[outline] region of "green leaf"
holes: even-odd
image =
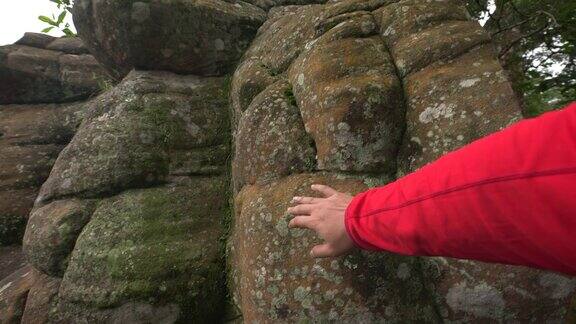
[[[37,18],[43,22],[47,23],[54,26],[57,26],[58,24],[50,18],[46,16],[40,16]]]
[[[60,25],[64,20],[66,16],[67,12],[68,11],[62,11],[58,17],[57,24]]]
[[[67,37],[73,37],[77,35],[68,28],[64,28],[63,31]]]
[[[50,26],[52,27],[48,27],[42,30],[41,32],[43,33],[47,33],[51,31],[54,27],[55,26]]]

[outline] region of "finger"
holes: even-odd
[[[318,245],[314,246],[310,253],[311,256],[317,258],[324,258],[336,256],[336,254],[333,248],[328,244],[321,244],[323,245]]]
[[[327,198],[334,195],[338,193],[336,190],[326,185],[315,184],[311,186],[312,190],[316,191],[320,193],[325,197]]]
[[[314,209],[314,205],[306,204],[301,204],[303,205],[299,205],[291,207],[287,209],[288,213],[292,214],[293,215],[310,215],[313,209]]]
[[[315,230],[314,221],[311,216],[299,216],[294,218],[289,222],[288,226],[291,228],[304,228],[308,229]]]
[[[303,204],[313,204],[320,203],[325,198],[307,197],[294,197],[293,196],[292,203]]]

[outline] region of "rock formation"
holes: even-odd
[[[28,33],[14,45],[0,47],[0,221],[0,245],[20,243],[27,218],[42,183],[46,180],[59,153],[71,139],[82,117],[82,106],[78,103],[101,91],[101,86],[110,81],[101,67],[82,45],[82,41],[76,38],[56,38],[40,34]]]
[[[310,195],[311,183],[323,183],[353,194],[394,180],[467,143],[512,124],[521,116],[508,80],[493,51],[490,37],[456,0],[332,0],[327,2],[300,0],[241,1],[199,0],[106,1],[76,0],[74,11],[76,25],[89,50],[120,83],[84,104],[29,105],[33,103],[61,103],[87,97],[85,73],[69,83],[66,72],[53,79],[63,91],[38,91],[40,82],[25,81],[33,93],[0,90],[0,97],[22,105],[0,105],[1,147],[7,148],[1,161],[0,194],[26,188],[27,205],[19,206],[17,220],[30,211],[22,247],[30,265],[0,281],[0,321],[11,323],[194,323],[232,321],[252,323],[299,322],[562,322],[569,318],[570,301],[576,290],[576,279],[525,268],[442,258],[418,258],[358,251],[338,259],[314,260],[307,253],[318,240],[310,231],[288,229],[287,206],[294,195]],[[27,77],[9,57],[28,51],[61,51],[58,70],[65,71],[64,55],[85,56],[75,40],[55,40],[30,34],[19,44],[0,49],[0,81]],[[43,57],[37,65],[50,66]],[[29,145],[41,145],[21,153]]]

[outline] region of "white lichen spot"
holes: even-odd
[[[458,141],[463,141],[464,140],[464,136],[462,135],[458,135],[457,138]]]
[[[300,73],[297,78],[297,81],[299,86],[303,86],[304,84],[305,78],[303,74],[301,73]]]
[[[471,315],[478,318],[485,318],[497,320],[501,319],[506,304],[501,292],[497,289],[484,283],[482,283],[473,287],[468,287],[466,282],[461,282],[450,288],[446,296],[447,305],[456,313],[460,312]]]
[[[441,103],[431,107],[427,107],[419,116],[419,121],[425,124],[431,122],[435,119],[442,117],[446,118],[450,118],[454,116],[454,105],[450,104]]]
[[[410,276],[410,267],[405,263],[401,263],[398,267],[397,272],[397,276],[398,278],[403,280],[409,278]]]
[[[1,293],[5,290],[9,288],[12,284],[12,282],[9,282],[1,288],[0,289],[0,293]]]
[[[479,78],[470,78],[472,79],[467,79],[460,82],[460,87],[464,88],[468,88],[473,86],[477,83],[481,81],[481,79]]]
[[[223,40],[221,39],[216,39],[214,42],[214,46],[217,51],[221,51],[225,49],[225,44]]]
[[[569,278],[553,273],[543,273],[539,278],[539,284],[546,289],[552,298],[559,299],[563,299],[569,297],[573,293],[576,288],[576,279]]]

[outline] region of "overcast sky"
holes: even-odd
[[[0,0],[0,45],[11,44],[20,39],[25,32],[40,32],[48,25],[38,20],[38,16],[43,15],[52,16],[50,15],[57,12],[56,5],[48,0]],[[57,36],[63,35],[57,31],[53,31],[50,35]],[[72,23],[70,17],[66,18]]]

